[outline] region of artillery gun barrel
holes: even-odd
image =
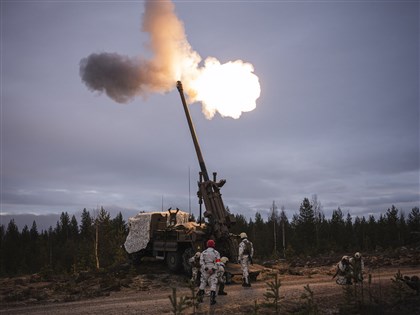
[[[177,81],[177,88],[179,92],[182,102],[185,113],[189,127],[193,141],[196,152],[198,159],[200,168],[205,181],[209,181],[209,177],[203,157],[201,151],[198,141],[193,123],[190,114],[188,107],[186,103],[182,85],[181,81]]]
[[[177,86],[183,105],[185,113],[191,134],[201,170],[200,175],[200,180],[198,183],[199,190],[197,194],[199,198],[200,210],[200,219],[201,217],[201,204],[204,202],[206,210],[203,215],[209,220],[207,227],[210,238],[216,239],[218,246],[218,250],[225,254],[229,258],[231,262],[236,262],[237,260],[238,247],[237,240],[230,235],[229,228],[236,222],[235,218],[225,207],[221,196],[220,189],[226,181],[222,180],[216,183],[216,173],[213,173],[213,180],[210,180],[197,138],[195,130],[185,98],[181,81],[177,81]]]

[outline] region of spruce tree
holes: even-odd
[[[304,198],[299,209],[299,214],[297,218],[296,227],[297,238],[302,244],[303,248],[303,252],[307,254],[311,254],[316,249],[314,249],[316,241],[315,230],[315,218],[313,208],[308,198]]]

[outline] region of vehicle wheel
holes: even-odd
[[[192,273],[192,267],[190,263],[189,264],[189,259],[194,256],[195,252],[193,248],[187,248],[184,252],[182,258],[183,267],[185,274],[191,277]]]
[[[169,270],[175,272],[180,270],[182,266],[182,259],[181,255],[177,252],[168,252],[166,256],[166,262]]]
[[[228,257],[229,259],[229,263],[235,263],[239,262],[237,261],[239,246],[237,239],[233,236],[230,236],[225,243],[225,251],[224,255]]]
[[[226,271],[225,274],[226,278],[226,282],[224,283],[229,284],[233,283],[232,282],[232,279],[233,277],[231,273]]]
[[[141,262],[142,257],[144,257],[144,253],[141,251],[137,252],[134,253],[130,254],[129,253],[129,258],[132,264],[137,265],[139,265]]]
[[[248,274],[250,275],[249,276],[250,280],[254,282],[257,281],[257,278],[259,274],[259,272],[252,272]]]

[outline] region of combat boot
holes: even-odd
[[[225,293],[224,290],[224,286],[225,286],[224,284],[220,284],[219,288],[218,295],[227,295],[226,291]]]
[[[242,286],[245,287],[247,286],[246,279],[244,278],[242,278],[243,282],[242,281]]]
[[[202,303],[203,301],[203,297],[205,292],[203,292],[205,291],[200,289],[197,294],[197,301],[198,303]]]
[[[251,285],[249,277],[248,276],[245,280],[245,287],[251,287]]]
[[[216,298],[215,300],[216,294],[216,292],[215,291],[211,291],[210,294],[210,305],[212,305],[216,304]]]

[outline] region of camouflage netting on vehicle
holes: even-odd
[[[152,215],[166,217],[166,226],[171,226],[170,218],[169,214],[164,212],[142,212],[144,213],[139,213],[135,216],[128,219],[129,233],[124,244],[125,248],[128,254],[134,253],[146,248],[151,236],[150,233],[152,219]],[[182,211],[176,212],[176,224],[182,224],[187,223],[189,218],[189,214]]]

